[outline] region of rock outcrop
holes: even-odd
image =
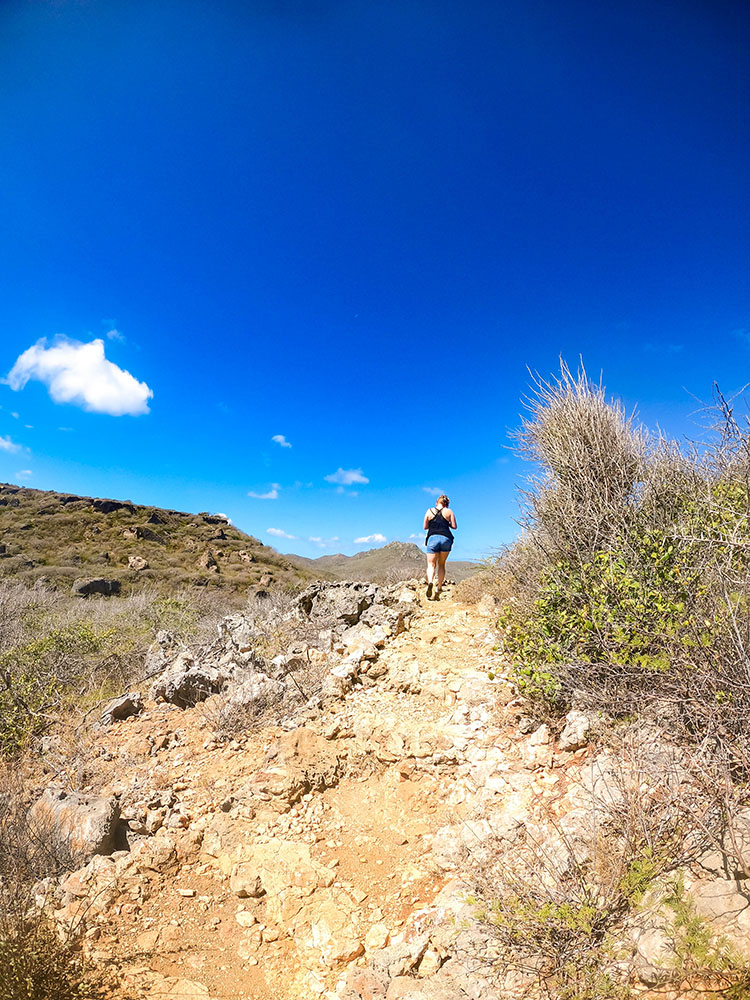
[[[94,595],[107,596],[114,596],[119,595],[121,588],[121,583],[118,579],[98,578],[91,579],[82,579],[76,580],[72,586],[72,592],[73,596],[86,597]]]

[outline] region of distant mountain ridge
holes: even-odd
[[[364,580],[379,583],[386,583],[410,577],[422,577],[425,569],[425,554],[418,546],[410,542],[393,541],[381,547],[368,550],[349,556],[340,553],[327,555],[312,559],[295,555],[287,555],[288,559],[294,563],[337,579]],[[447,566],[447,577],[456,580],[463,580],[479,571],[481,564],[449,559]]]

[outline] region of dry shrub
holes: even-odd
[[[746,722],[750,712],[750,421],[738,422],[732,406],[716,391],[707,441],[681,445],[639,428],[616,401],[607,400],[601,383],[592,383],[582,368],[574,377],[564,364],[559,380],[537,380],[526,418],[517,438],[521,453],[538,465],[524,495],[523,536],[505,555],[505,566],[518,565],[516,593],[504,608],[505,648],[514,661],[517,684],[525,694],[560,712],[573,705],[600,709],[614,716],[645,714],[690,742],[712,740],[734,756],[736,769],[745,768],[750,755],[750,734]]]
[[[28,900],[18,900],[11,903],[6,899],[0,900],[0,1000],[102,1000],[111,995],[109,983],[89,965],[70,939],[61,939],[57,931],[41,913],[28,910]]]
[[[32,587],[6,581],[0,581],[0,754],[7,757],[19,754],[56,721],[75,718],[77,712],[104,698],[115,696],[141,676],[146,651],[160,629],[167,629],[184,641],[203,641],[216,632],[216,624],[226,611],[225,602],[217,593],[205,591],[179,593],[167,598],[149,589],[128,597],[84,600],[64,595],[39,583]]]
[[[591,381],[582,366],[575,375],[562,361],[560,377],[548,380],[534,375],[531,394],[525,401],[528,413],[514,436],[519,454],[536,464],[539,471],[530,480],[524,495],[526,506],[525,523],[542,545],[555,555],[573,554],[580,559],[611,542],[628,518],[635,490],[642,477],[645,453],[644,432],[617,401],[607,399],[603,384]]]
[[[65,931],[50,920],[46,910],[52,879],[76,867],[80,860],[74,857],[67,842],[54,827],[30,821],[18,781],[5,769],[0,778],[0,1000],[100,1000],[109,995],[107,982],[84,958],[79,951],[75,926]]]
[[[614,736],[606,755],[600,755],[590,780],[591,806],[562,818],[541,804],[518,839],[496,839],[474,853],[467,871],[479,915],[499,945],[498,983],[516,995],[571,1000],[619,1000],[631,996],[632,946],[628,944],[628,927],[642,927],[641,902],[647,914],[659,911],[671,926],[675,949],[674,961],[663,970],[663,980],[681,988],[702,987],[704,996],[733,996],[748,983],[748,968],[696,914],[683,889],[682,872],[711,846],[719,843],[726,818],[714,785],[704,780],[706,758],[671,745],[652,729],[636,725]]]

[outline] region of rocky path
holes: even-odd
[[[460,605],[447,595],[436,605],[411,588],[396,589],[386,602],[349,584],[333,584],[353,591],[356,609],[313,649],[324,673],[324,697],[228,743],[217,740],[211,699],[188,709],[148,700],[142,712],[99,731],[85,756],[88,770],[78,778],[88,793],[117,797],[131,848],[100,855],[62,882],[57,919],[80,930],[89,955],[117,971],[122,982],[114,1000],[180,997],[186,1000],[475,1000],[523,996],[528,981],[509,971],[498,984],[497,943],[468,898],[467,871],[490,867],[529,840],[562,872],[593,857],[607,804],[623,798],[622,764],[588,741],[588,719],[573,711],[558,738],[530,719],[504,679],[493,607]],[[708,857],[684,875],[698,913],[714,920],[735,949],[749,953],[750,903]],[[630,926],[622,939],[624,974],[641,984],[633,995],[649,996],[673,958],[663,911],[653,908]],[[636,798],[661,794],[663,774],[635,767]],[[666,749],[657,741],[639,750],[645,762]],[[341,592],[322,592],[322,601],[340,601]]]
[[[95,958],[115,965],[123,974],[123,986],[142,997],[174,996],[239,1000],[302,1000],[309,997],[398,997],[435,973],[447,957],[425,946],[418,924],[434,920],[436,900],[445,898],[464,843],[487,798],[531,795],[530,771],[510,748],[501,709],[509,699],[505,685],[487,678],[499,656],[491,611],[459,605],[445,595],[437,605],[420,598],[409,629],[388,641],[360,686],[328,702],[301,728],[266,728],[227,745],[210,738],[210,721],[202,705],[185,711],[148,703],[144,714],[113,725],[99,741],[97,765],[102,792],[116,792],[124,802],[140,800],[140,821],[149,835],[130,851],[97,858],[67,879],[61,919],[79,920],[84,905],[87,946]]]

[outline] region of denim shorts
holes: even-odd
[[[448,552],[452,549],[453,539],[442,535],[431,535],[426,541],[426,552],[433,554],[440,552]]]

